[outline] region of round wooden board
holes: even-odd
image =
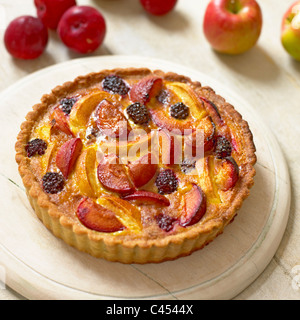
[[[279,147],[272,134],[247,102],[234,93],[234,88],[226,87],[195,70],[165,61],[150,58],[130,56],[104,56],[74,60],[53,66],[28,76],[0,94],[1,110],[0,127],[1,125],[0,180],[1,190],[0,263],[5,269],[6,284],[28,299],[231,299],[237,295],[259,276],[275,254],[283,235],[288,218],[290,202],[290,183],[286,164]],[[249,197],[244,203],[238,215],[219,237],[203,249],[192,254],[174,261],[157,264],[137,265],[139,264],[125,265],[94,258],[71,247],[51,234],[37,218],[27,200],[15,160],[14,144],[21,124],[33,105],[38,102],[43,94],[49,92],[57,85],[73,79],[78,75],[109,68],[130,67],[146,67],[183,74],[212,87],[238,110],[249,123],[256,144],[258,161],[256,167],[257,172],[254,186]]]

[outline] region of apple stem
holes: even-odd
[[[228,9],[231,13],[235,14],[239,13],[239,12],[242,8],[241,4],[239,0],[230,0],[229,4],[228,5]]]

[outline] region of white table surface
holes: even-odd
[[[292,272],[300,263],[300,163],[300,149],[297,144],[300,137],[299,123],[300,119],[300,63],[292,60],[284,50],[280,42],[280,27],[282,15],[293,0],[259,0],[263,13],[264,23],[261,36],[256,46],[245,54],[237,56],[227,56],[218,54],[212,51],[203,34],[202,25],[204,11],[209,0],[179,0],[176,10],[164,17],[152,17],[144,12],[137,0],[78,0],[77,4],[97,6],[106,18],[108,31],[103,46],[91,55],[139,55],[168,60],[207,74],[244,97],[261,116],[277,138],[289,166],[292,188],[292,200],[289,218],[285,234],[275,255],[263,273],[247,288],[233,299],[239,300],[266,299],[281,300],[285,299],[300,300],[300,289],[295,291],[295,276]],[[54,32],[50,32],[49,44],[45,53],[38,60],[22,61],[13,59],[6,51],[3,44],[3,36],[6,25],[15,17],[26,14],[35,15],[33,0],[0,0],[0,92],[23,77],[43,68],[61,62],[84,57],[66,49]],[[0,281],[0,300],[17,300],[25,299]],[[0,265],[0,280],[5,282],[5,268]]]

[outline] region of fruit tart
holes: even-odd
[[[54,88],[50,94],[46,94],[27,116],[16,141],[16,160],[30,202],[37,215],[47,228],[70,245],[93,256],[123,263],[146,263],[167,261],[190,254],[194,251],[202,248],[223,232],[224,227],[233,220],[254,182],[256,156],[252,134],[247,123],[235,109],[212,89],[181,75],[143,68],[120,68],[91,73]]]

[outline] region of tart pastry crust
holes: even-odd
[[[236,110],[210,87],[205,87],[185,76],[159,70],[151,70],[144,68],[120,68],[91,73],[54,88],[50,94],[45,94],[27,115],[16,141],[16,161],[31,205],[39,218],[48,229],[68,244],[95,257],[126,263],[156,263],[188,255],[213,241],[234,218],[246,198],[254,182],[256,157],[253,137],[248,124]],[[189,169],[199,169],[195,163],[182,165],[170,163],[164,166],[158,165],[151,180],[138,183],[134,182],[134,169],[129,178],[131,186],[125,193],[114,189],[109,189],[109,185],[101,182],[101,177],[105,176],[104,182],[110,179],[105,175],[107,167],[98,167],[98,179],[95,184],[100,188],[95,194],[89,195],[80,191],[80,180],[76,179],[79,164],[74,164],[75,168],[64,174],[66,182],[65,191],[50,193],[45,191],[43,184],[43,176],[49,171],[66,172],[61,167],[57,169],[57,151],[61,145],[55,149],[54,145],[61,139],[67,141],[80,138],[83,142],[83,147],[78,149],[78,158],[89,146],[93,147],[98,138],[87,138],[87,127],[78,129],[75,125],[70,125],[71,131],[63,130],[50,136],[59,120],[50,117],[56,109],[61,109],[62,100],[70,97],[75,99],[74,106],[85,97],[89,97],[100,91],[106,93],[97,102],[91,112],[102,103],[106,113],[109,108],[102,102],[111,96],[118,97],[112,104],[136,104],[146,106],[149,112],[149,122],[145,117],[148,111],[142,110],[141,116],[136,117],[136,105],[127,113],[125,108],[120,111],[131,128],[135,127],[147,129],[168,129],[173,126],[189,125],[189,116],[192,120],[191,125],[198,123],[192,104],[199,106],[200,127],[203,119],[208,119],[208,126],[214,134],[205,136],[204,154],[199,161],[202,171],[195,176],[186,174]],[[97,206],[104,206],[109,212],[115,212],[118,219],[124,227],[115,232],[110,229],[99,231],[84,222],[94,218],[84,217],[86,208],[93,207],[97,212]],[[119,95],[103,87],[104,80],[113,75],[127,84],[128,92]],[[35,138],[46,140],[47,150],[42,154],[29,157],[25,147]],[[169,190],[163,185],[161,189],[157,177],[163,171],[171,170],[178,177],[174,181],[174,189]],[[135,86],[143,79],[160,79],[158,91],[153,94],[155,84]],[[192,209],[193,201],[197,202],[198,217],[188,217],[186,212]],[[110,121],[105,122],[100,110],[96,118],[101,120],[102,129],[110,125]],[[172,117],[168,109],[174,101],[178,104],[172,108]],[[69,114],[64,113],[69,124],[73,111]],[[118,117],[119,113],[110,113],[112,119]],[[118,126],[117,140],[119,135],[123,129]],[[141,171],[137,171],[137,180],[141,178]],[[164,179],[169,179],[168,172],[164,172]],[[96,168],[101,160],[96,157]],[[156,198],[158,202],[152,201],[153,192]],[[52,147],[55,156],[50,156]],[[128,176],[128,165],[124,175]],[[118,216],[118,209],[124,213]],[[115,217],[107,218],[114,222]],[[141,92],[147,93],[140,97]]]

